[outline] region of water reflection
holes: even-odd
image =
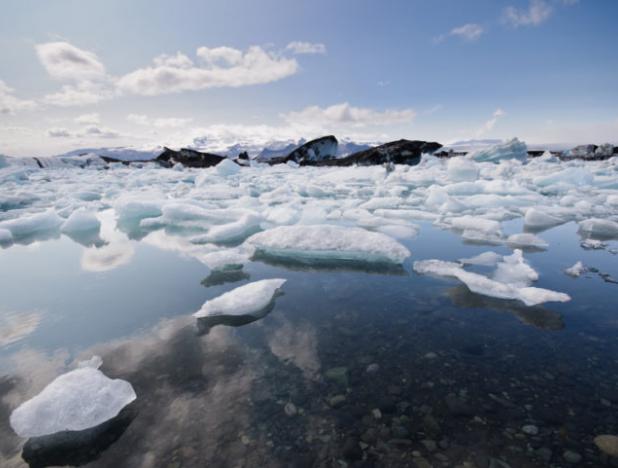
[[[246,272],[242,269],[228,269],[226,270],[214,270],[205,278],[200,283],[205,287],[209,287],[223,285],[223,284],[237,282],[250,279],[250,274]]]
[[[16,342],[27,336],[37,329],[41,321],[41,312],[27,312],[23,313],[15,312],[5,312],[0,315],[0,348],[7,346]]]
[[[134,255],[134,248],[127,236],[117,229],[114,212],[113,210],[107,210],[102,212],[98,213],[98,218],[101,222],[100,233],[96,238],[76,238],[71,235],[71,239],[89,248],[84,249],[81,259],[81,266],[83,270],[93,272],[100,272],[112,270],[118,267],[129,263]]]
[[[472,292],[464,284],[448,289],[447,294],[455,306],[464,308],[487,309],[514,314],[522,323],[546,330],[556,331],[564,329],[564,323],[561,315],[542,306],[526,306],[518,301],[501,299],[485,296]]]

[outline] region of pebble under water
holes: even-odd
[[[464,242],[455,234],[422,222],[418,237],[403,242],[413,254],[401,267],[384,267],[353,262],[312,264],[257,258],[240,269],[211,273],[198,261],[166,246],[165,237],[123,241],[103,256],[93,257],[93,250],[63,237],[28,245],[15,245],[0,252],[0,276],[4,285],[0,316],[0,465],[5,466],[74,464],[91,466],[180,467],[206,466],[229,467],[514,467],[618,466],[616,460],[603,455],[593,443],[594,436],[615,433],[618,426],[618,320],[615,314],[617,286],[598,273],[618,278],[617,258],[608,250],[582,249],[573,222],[539,234],[552,245],[548,251],[526,251],[525,257],[541,275],[541,286],[569,293],[573,301],[526,307],[520,302],[477,295],[455,280],[418,275],[410,266],[417,259],[469,257],[490,250],[507,255],[510,249]],[[131,382],[138,397],[114,419],[90,432],[20,440],[8,424],[11,411],[78,361],[100,355],[104,374]],[[287,278],[281,294],[260,319],[235,323],[199,323],[191,316],[204,302],[247,282],[269,278]],[[575,280],[562,272],[579,260],[594,268]],[[514,221],[504,227],[514,232],[522,227]]]

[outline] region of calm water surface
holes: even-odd
[[[423,224],[418,237],[405,243],[414,253],[401,269],[372,268],[366,265],[297,265],[255,260],[241,271],[211,276],[206,267],[174,246],[173,238],[159,233],[136,241],[107,226],[107,246],[86,246],[65,237],[0,250],[0,465],[22,467],[24,440],[15,435],[7,422],[11,411],[81,359],[97,354],[103,358],[103,373],[130,381],[139,397],[100,433],[57,449],[30,443],[23,456],[34,466],[62,464],[144,467],[229,467],[454,466],[478,468],[568,466],[617,466],[599,455],[591,440],[597,434],[618,432],[618,286],[591,272],[575,280],[562,272],[578,260],[618,279],[618,257],[606,250],[582,250],[574,223],[539,234],[551,244],[547,252],[525,252],[525,257],[540,274],[537,286],[565,292],[573,297],[570,303],[532,307],[473,294],[458,282],[417,275],[411,268],[412,261],[430,258],[453,260],[491,250],[507,254],[507,248],[464,244],[457,235]],[[270,314],[245,326],[198,327],[191,315],[204,301],[250,281],[279,277],[288,279]],[[513,233],[522,229],[520,223],[504,223]]]

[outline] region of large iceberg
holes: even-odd
[[[129,382],[119,379],[111,379],[94,367],[85,365],[58,377],[44,388],[42,392],[22,404],[11,413],[10,422],[12,428],[20,437],[35,437],[48,435],[63,431],[80,431],[97,426],[115,417],[127,405],[136,399],[135,391]],[[95,360],[94,365],[100,364],[100,360]]]
[[[527,150],[527,145],[516,138],[513,138],[512,140],[486,148],[477,150],[466,156],[476,161],[497,162],[504,159],[517,159],[524,160],[528,157]]]
[[[392,238],[384,234],[370,231],[361,228],[330,225],[296,225],[276,227],[253,235],[246,242],[265,254],[280,257],[289,257],[310,260],[336,260],[401,263],[412,254],[407,248]]]
[[[498,262],[491,278],[478,273],[466,271],[461,263],[433,259],[414,262],[413,268],[417,273],[456,278],[463,283],[474,293],[502,299],[513,299],[518,300],[529,306],[537,305],[546,302],[567,302],[571,298],[566,294],[542,288],[533,287],[529,285],[538,279],[538,274],[524,261],[521,250],[515,250],[512,255],[503,257],[502,261]]]

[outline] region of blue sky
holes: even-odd
[[[371,0],[301,1],[266,0],[186,1],[141,0],[71,1],[6,0],[0,22],[0,154],[51,154],[85,146],[151,145],[156,144],[187,145],[198,137],[216,146],[238,141],[262,143],[270,140],[316,136],[326,133],[368,141],[402,138],[434,139],[443,142],[472,138],[506,138],[517,136],[531,143],[618,142],[618,2],[611,0],[416,0],[380,2]]]

